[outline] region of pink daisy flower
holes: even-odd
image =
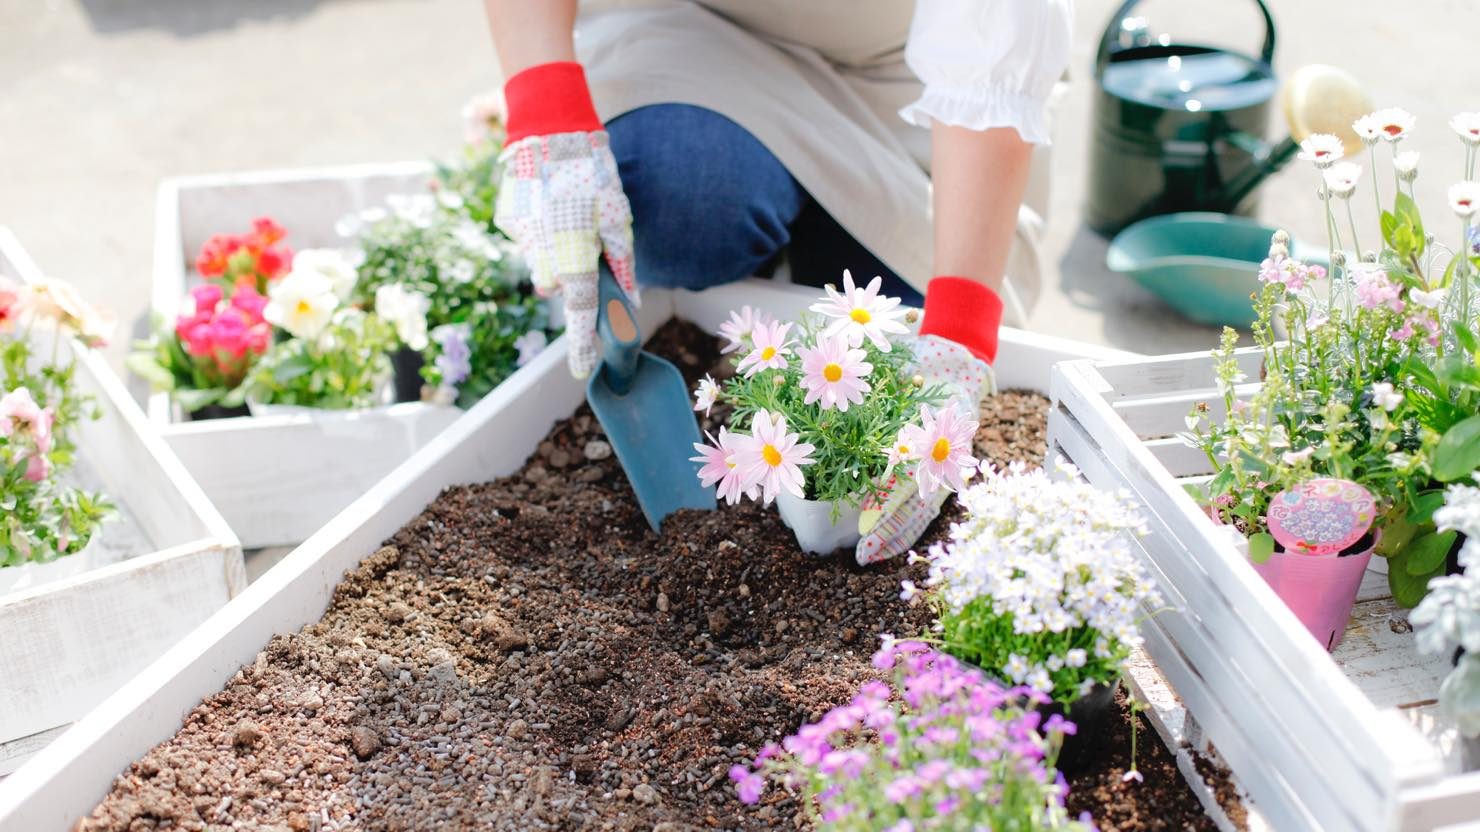
[[[718,484],[717,495],[731,505],[738,503],[742,495],[755,499],[756,487],[745,483],[737,459],[738,446],[745,437],[729,432],[721,425],[718,441],[711,445],[695,442],[693,446],[700,456],[692,457],[691,461],[703,463],[698,473],[702,486],[708,487]]]
[[[787,336],[791,327],[790,323],[765,322],[757,324],[751,332],[752,351],[743,358],[737,366],[748,378],[763,369],[785,369],[788,365],[787,356],[790,352]]]
[[[965,487],[965,480],[976,467],[977,461],[972,455],[972,443],[978,425],[959,411],[955,404],[951,404],[933,413],[928,406],[921,406],[921,424],[907,426],[901,430],[897,444],[914,450],[918,461],[914,474],[922,495],[927,497],[943,487],[959,490]]]
[[[866,354],[862,349],[850,348],[846,336],[841,334],[820,337],[814,348],[801,348],[798,352],[802,364],[803,376],[800,382],[806,391],[804,404],[811,404],[820,400],[823,409],[835,408],[846,413],[851,404],[862,404],[864,394],[871,390],[871,385],[863,379],[873,370],[873,365],[863,360]]]
[[[879,293],[882,283],[882,277],[876,277],[861,289],[856,287],[849,271],[844,270],[844,290],[841,294],[832,286],[825,287],[827,299],[811,306],[811,310],[834,320],[822,334],[829,337],[841,333],[846,334],[850,346],[860,346],[866,337],[881,351],[891,351],[888,334],[905,334],[908,330],[901,321],[907,311],[899,308],[901,302],[899,298],[880,297]]]
[[[753,331],[756,326],[768,323],[772,320],[766,313],[745,305],[738,311],[731,310],[729,319],[718,327],[718,335],[727,340],[721,351],[727,353],[738,351],[744,344],[744,339]]]
[[[752,423],[752,436],[740,438],[735,460],[747,487],[760,487],[763,503],[769,504],[783,490],[799,498],[804,498],[803,477],[800,466],[813,464],[814,460],[810,456],[815,446],[799,442],[798,434],[788,432],[784,415],[774,415],[763,409],[755,414]]]

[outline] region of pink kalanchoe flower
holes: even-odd
[[[755,500],[757,487],[753,484],[747,484],[737,458],[739,444],[745,437],[729,432],[721,425],[719,437],[712,445],[695,442],[693,447],[700,455],[689,459],[703,464],[698,473],[702,486],[707,487],[718,484],[717,495],[730,504],[737,504],[743,495]]]
[[[703,413],[708,416],[712,408],[717,401],[720,393],[720,389],[712,376],[707,374],[699,383],[695,392],[696,403],[693,409]]]
[[[959,490],[965,487],[965,480],[976,467],[977,461],[972,455],[972,445],[978,422],[969,420],[953,403],[946,407],[932,412],[928,406],[921,406],[921,424],[907,426],[902,429],[899,443],[916,449],[919,461],[914,473],[922,496],[929,497],[942,487]]]
[[[1385,306],[1395,313],[1402,313],[1405,304],[1400,297],[1402,288],[1390,280],[1385,270],[1371,264],[1363,264],[1356,267],[1355,292],[1358,304],[1367,310],[1376,309]]]
[[[722,353],[730,353],[739,350],[744,344],[744,340],[759,325],[770,323],[772,319],[765,313],[747,305],[736,311],[731,311],[729,319],[718,327],[719,336],[726,339],[726,343],[722,348]]]
[[[873,365],[863,360],[867,354],[862,349],[850,348],[846,336],[840,333],[831,337],[821,336],[814,348],[802,348],[798,351],[804,374],[800,382],[807,392],[803,403],[808,404],[820,401],[822,409],[835,408],[846,413],[851,404],[861,404],[865,393],[872,389],[864,377],[871,373]]]
[[[766,322],[757,324],[751,333],[752,351],[743,358],[737,366],[748,378],[763,369],[785,369],[788,365],[787,356],[790,352],[787,336],[791,327],[790,323]]]
[[[0,436],[11,437],[19,430],[23,436],[34,436],[39,429],[44,432],[49,432],[50,421],[41,407],[34,399],[29,389],[24,387],[19,387],[0,397]]]
[[[844,290],[841,294],[832,286],[825,287],[828,298],[811,306],[811,310],[834,320],[823,332],[824,337],[841,333],[846,335],[851,346],[860,346],[866,337],[880,350],[886,352],[891,350],[888,334],[905,334],[908,330],[901,321],[907,311],[899,308],[901,299],[879,296],[883,278],[877,276],[861,289],[856,287],[850,273],[844,270]]]
[[[752,423],[752,436],[740,438],[735,460],[747,489],[759,486],[763,502],[768,505],[783,490],[799,498],[805,498],[801,466],[814,464],[810,454],[814,449],[814,445],[799,442],[799,434],[788,433],[785,416],[762,409],[755,414]]]
[[[243,313],[244,321],[249,324],[253,324],[264,321],[263,311],[268,302],[268,298],[261,294],[253,286],[247,285],[238,288],[231,298],[231,306]]]
[[[15,285],[0,277],[0,333],[7,333],[13,331],[17,322],[23,313],[22,294]]]
[[[49,461],[43,453],[38,452],[29,456],[24,478],[33,483],[39,483],[46,479],[51,473],[51,466]]]

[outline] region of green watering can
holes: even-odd
[[[1263,22],[1264,44],[1256,57],[1209,46],[1174,42],[1167,35],[1151,38],[1144,17],[1131,15],[1141,0],[1128,0],[1116,11],[1099,44],[1094,71],[1100,89],[1095,97],[1086,223],[1107,237],[1141,218],[1180,211],[1208,211],[1250,214],[1254,209],[1253,188],[1297,153],[1298,143],[1312,132],[1332,132],[1342,137],[1352,155],[1362,147],[1350,123],[1372,108],[1358,82],[1340,69],[1310,65],[1295,73],[1282,89],[1283,107],[1291,135],[1276,144],[1266,140],[1271,102],[1279,88],[1271,63],[1275,47],[1275,24],[1263,0],[1254,0]]]
[[[1218,326],[1226,325],[1247,328],[1255,319],[1250,295],[1259,290],[1258,265],[1266,258],[1275,229],[1250,218],[1214,213],[1196,212],[1164,215],[1137,222],[1117,235],[1111,243],[1106,258],[1107,267],[1134,280],[1195,322]],[[1309,263],[1327,265],[1326,249],[1290,240],[1290,257]]]

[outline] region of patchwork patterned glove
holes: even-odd
[[[915,358],[916,371],[928,385],[941,385],[949,391],[947,404],[974,419],[979,415],[982,399],[996,391],[991,362],[995,357],[1003,303],[989,287],[962,278],[938,277],[930,283],[920,335],[908,343]],[[915,479],[891,476],[884,486],[887,496],[880,501],[865,503],[860,520],[861,538],[854,551],[858,564],[866,565],[902,554],[911,548],[940,511],[951,491],[941,488],[928,497],[922,497]]]
[[[532,273],[532,281],[541,296],[563,295],[571,374],[580,379],[589,375],[600,361],[600,347],[596,333],[598,264],[603,253],[617,282],[636,304],[631,208],[624,193],[607,136],[595,114],[580,65],[564,62],[534,67],[516,75],[505,86],[509,110],[509,143],[502,156],[503,172],[495,213],[495,224],[518,245]]]

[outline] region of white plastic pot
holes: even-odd
[[[807,500],[782,492],[776,500],[779,513],[783,521],[795,534],[798,544],[805,552],[822,555],[829,554],[840,548],[853,548],[861,538],[858,528],[861,510],[858,506],[840,505],[834,522],[834,504],[827,502]]]

